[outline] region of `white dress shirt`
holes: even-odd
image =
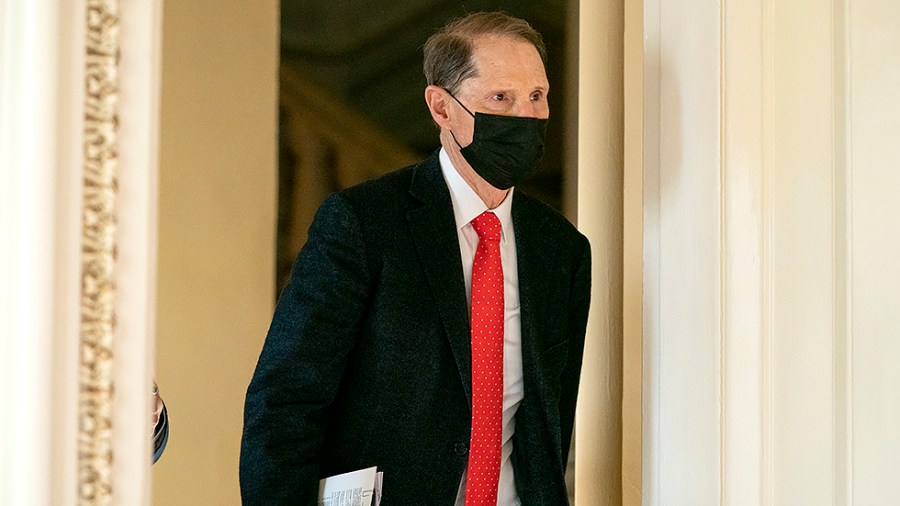
[[[502,230],[500,245],[504,282],[505,321],[504,332],[504,376],[501,462],[497,505],[502,506],[516,506],[520,504],[515,487],[511,457],[513,446],[512,438],[515,430],[515,413],[524,395],[522,359],[519,290],[515,239],[511,215],[512,194],[514,189],[510,189],[506,198],[498,207],[492,210],[500,220]],[[479,238],[470,222],[489,208],[455,169],[445,151],[441,149],[439,156],[442,173],[450,191],[459,243],[468,303],[471,313],[471,280],[474,258]],[[464,471],[457,497],[456,506],[464,506],[465,496],[466,473]]]

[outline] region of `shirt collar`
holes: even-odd
[[[455,168],[445,150],[441,148],[439,157],[442,173],[450,191],[457,230],[461,229],[482,213],[488,209],[484,202],[462,177]],[[497,207],[491,211],[496,214],[501,223],[501,239],[504,243],[508,240],[506,230],[512,230],[511,205],[514,188],[511,188],[503,202]]]

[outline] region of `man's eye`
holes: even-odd
[[[502,101],[506,98],[505,94],[499,93],[494,95],[493,95],[492,99],[496,101]]]
[[[531,99],[533,101],[538,101],[542,100],[543,96],[543,94],[539,92],[535,92],[537,93],[532,94]]]

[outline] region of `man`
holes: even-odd
[[[440,131],[441,149],[424,162],[330,196],[320,208],[279,303],[247,395],[241,457],[241,487],[244,504],[315,504],[319,478],[375,466],[384,473],[382,505],[567,504],[564,475],[573,422],[590,292],[590,256],[588,241],[555,211],[511,188],[540,160],[548,108],[542,37],[525,22],[499,13],[477,13],[452,22],[425,43],[426,103]]]

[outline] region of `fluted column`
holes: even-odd
[[[645,6],[644,111],[644,503],[650,505],[689,504],[892,504],[900,494],[897,427],[900,423],[898,334],[900,186],[896,168],[900,159],[900,74],[896,56],[900,51],[900,5],[890,0],[646,0]]]

